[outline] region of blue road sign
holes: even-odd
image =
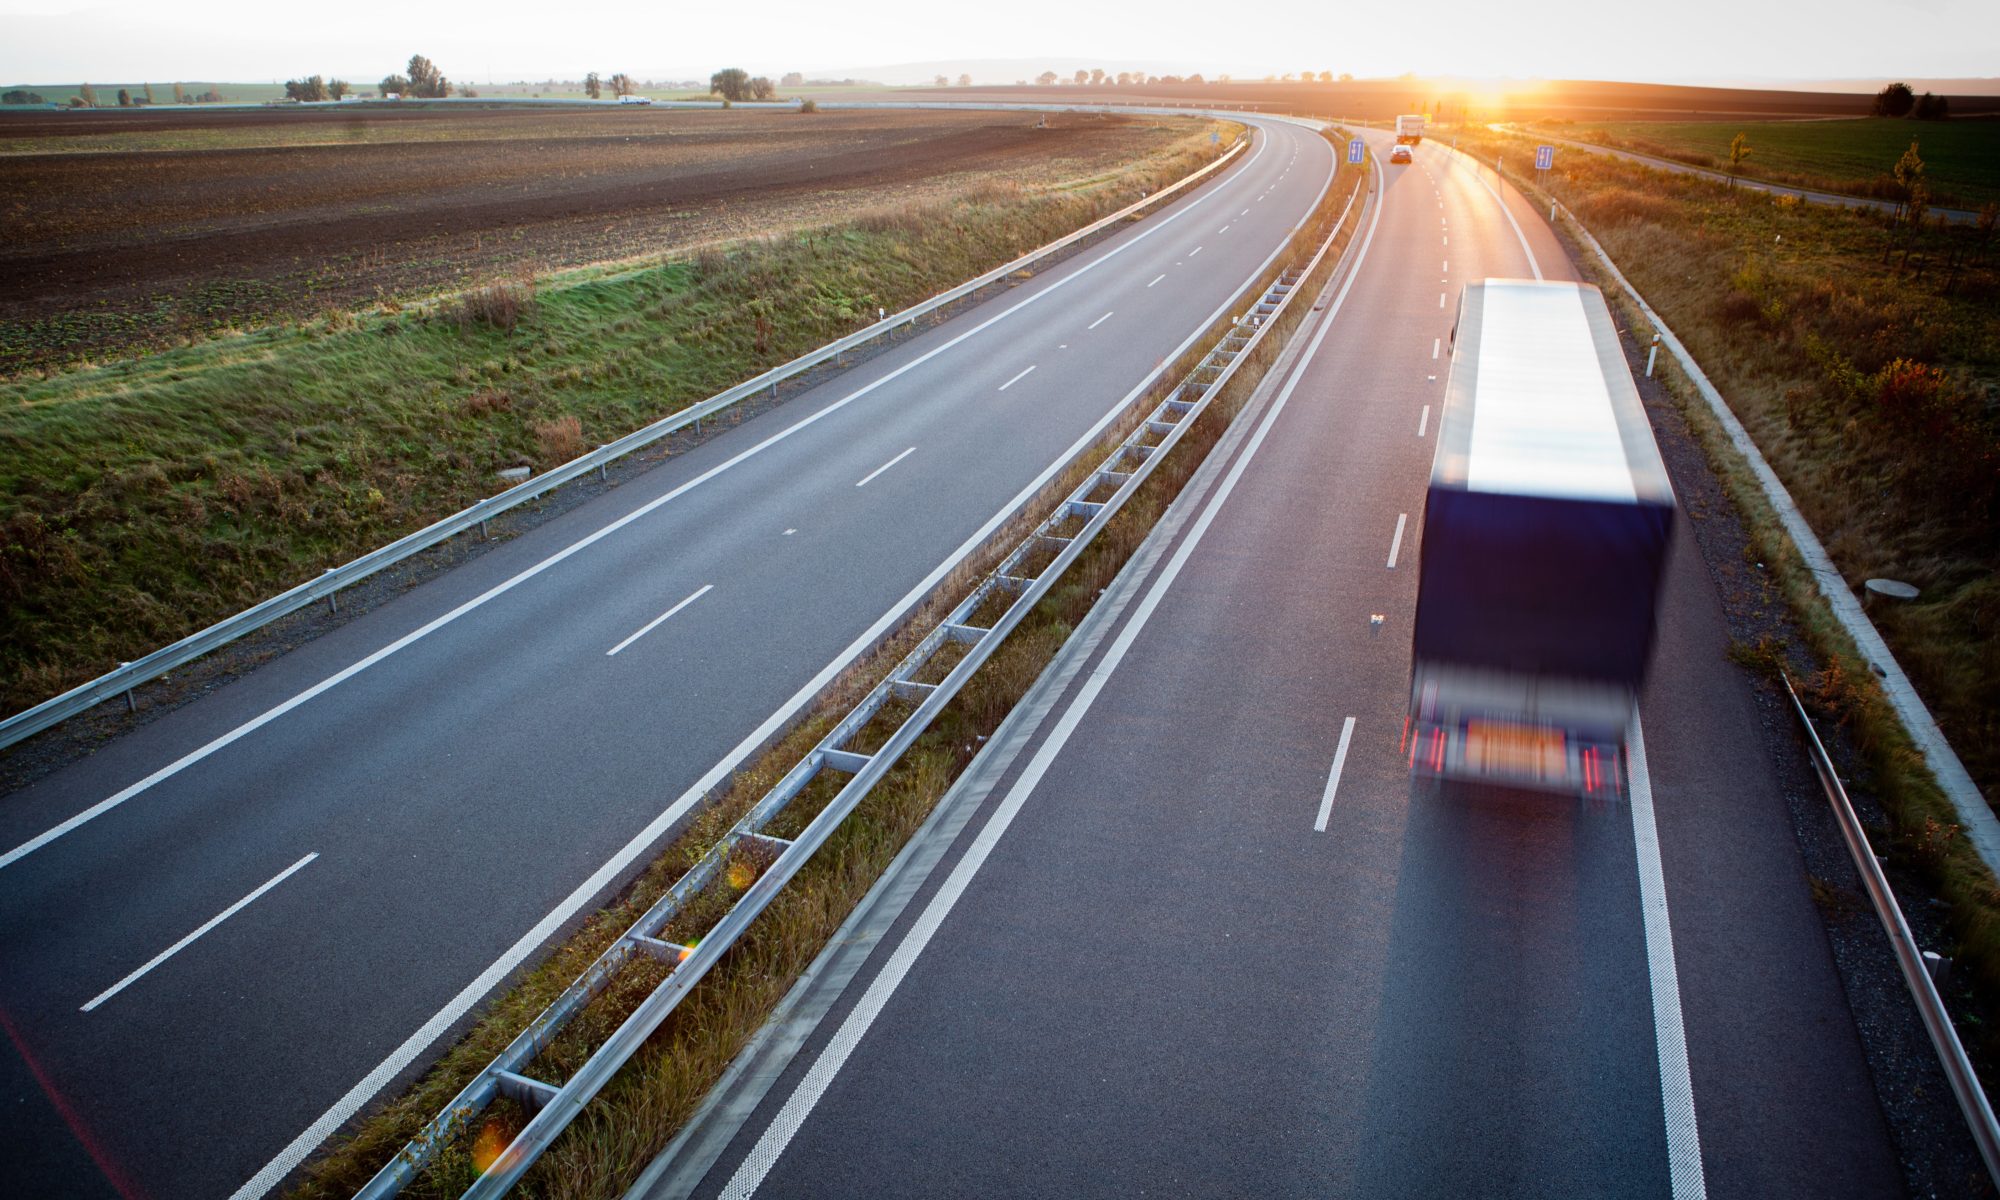
[[[1219,132],[1211,132],[1211,143],[1215,144],[1219,143]]]
[[[1359,138],[1355,138],[1350,141],[1348,149],[1348,163],[1353,164],[1359,164],[1364,161],[1365,149],[1365,142]]]
[[[1554,148],[1552,145],[1541,145],[1536,148],[1535,163],[1535,170],[1544,171],[1552,168]]]

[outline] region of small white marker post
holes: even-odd
[[[1654,332],[1649,349],[1645,374],[1647,378],[1652,378],[1658,349],[1662,339],[1660,333]]]

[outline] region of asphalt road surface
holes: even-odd
[[[0,803],[0,1093],[0,1195],[201,1197],[262,1192],[347,1115],[420,1064],[495,984],[634,872],[680,814],[901,614],[1226,307],[1311,211],[1336,167],[1326,140],[1280,122],[1262,122],[1254,145],[1218,181],[1012,290],[116,742]]]
[[[1480,277],[1569,277],[1568,260],[1529,204],[1446,148],[1426,142],[1410,166],[1387,166],[1359,264],[1309,335],[1304,365],[1252,405],[1193,485],[1182,522],[1112,590],[967,789],[884,892],[879,922],[864,908],[852,945],[816,972],[790,1022],[772,1027],[636,1196],[880,1197],[953,1195],[1879,1197],[1900,1195],[1903,1181],[1804,871],[1747,678],[1727,661],[1722,607],[1684,520],[1677,531],[1630,803],[1600,805],[1495,787],[1412,782],[1400,753],[1421,511],[1459,286]]]

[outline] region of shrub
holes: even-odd
[[[807,98],[801,101],[798,111],[802,113],[815,113],[819,110],[816,100],[812,98]]]
[[[576,415],[564,415],[546,422],[537,422],[531,427],[540,451],[540,456],[545,468],[557,466],[574,459],[584,452],[585,447],[580,420]]]
[[[536,308],[536,296],[532,281],[512,281],[491,284],[463,293],[455,312],[462,331],[474,325],[485,325],[511,333],[521,321],[533,315]]]

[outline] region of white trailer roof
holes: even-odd
[[[1671,489],[1608,311],[1598,290],[1588,285],[1524,280],[1488,280],[1469,285],[1462,300],[1433,483],[1480,492],[1624,502],[1671,501]]]

